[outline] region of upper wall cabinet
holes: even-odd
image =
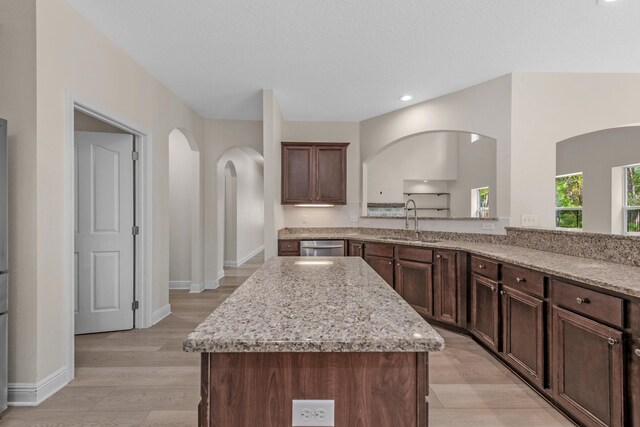
[[[282,142],[282,196],[281,201],[282,205],[291,204],[325,204],[346,205],[347,179],[346,160],[348,143],[310,143]]]

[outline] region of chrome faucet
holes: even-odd
[[[408,231],[409,227],[409,203],[413,203],[414,219],[414,227],[416,238],[419,238],[418,220],[417,211],[417,207],[415,201],[412,199],[408,199],[405,206],[405,227]]]

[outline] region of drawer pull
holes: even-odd
[[[618,343],[618,340],[615,339],[610,337],[610,338],[607,339],[608,344],[612,346]]]
[[[481,269],[485,269],[487,267],[485,265],[481,264],[480,263],[478,267]]]
[[[578,304],[589,304],[590,302],[591,301],[587,298],[580,298],[579,296],[576,300]]]
[[[526,282],[526,279],[525,278],[517,277],[516,280],[518,283],[522,283]]]

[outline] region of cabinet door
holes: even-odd
[[[587,426],[624,426],[624,370],[623,333],[554,305],[553,310],[553,381],[554,397],[559,404]]]
[[[313,146],[282,146],[282,204],[307,203],[313,203],[313,195],[314,155],[315,151]]]
[[[502,301],[503,355],[507,362],[524,376],[529,378],[541,388],[545,388],[545,357],[544,300],[526,294],[504,285],[501,291]]]
[[[390,286],[394,287],[394,277],[393,260],[389,258],[380,257],[376,256],[366,255],[365,260]]]
[[[348,254],[349,256],[360,257],[364,257],[364,244],[360,242],[351,242],[350,240],[349,244],[348,249],[349,247]]]
[[[315,164],[316,182],[314,200],[317,203],[346,204],[346,146],[329,146],[325,147],[318,145],[315,152]]]
[[[434,291],[435,301],[435,316],[437,320],[452,324],[457,325],[459,321],[459,291],[457,273],[457,257],[455,252],[447,251],[437,251],[435,259],[435,287]]]
[[[499,303],[497,283],[473,274],[471,284],[471,332],[478,338],[495,351],[499,352]]]
[[[424,316],[433,316],[433,264],[401,260],[396,262],[396,272],[395,289],[417,312]]]

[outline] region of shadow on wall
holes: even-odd
[[[223,153],[217,164],[218,200],[218,266],[238,267],[264,249],[264,209],[263,158],[261,154],[251,148],[232,148]]]

